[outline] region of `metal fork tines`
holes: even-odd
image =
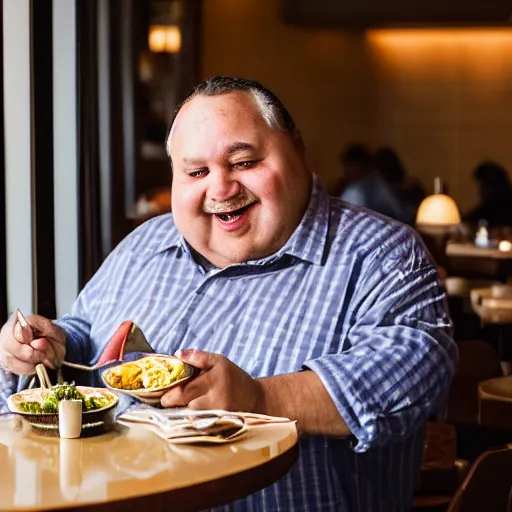
[[[114,362],[116,362],[116,360],[110,360],[110,361],[103,363],[98,363],[94,365],[90,366],[77,363],[73,363],[65,361],[62,362],[62,365],[65,366],[72,368],[91,372],[105,368],[112,364]]]
[[[16,318],[22,330],[29,333],[33,339],[45,338],[54,343],[61,345],[63,345],[63,342],[51,336],[44,333],[38,329],[31,325],[18,308],[16,311]]]

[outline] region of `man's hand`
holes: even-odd
[[[223,356],[196,350],[183,350],[180,359],[197,367],[201,370],[200,375],[186,384],[172,388],[162,397],[161,402],[163,407],[185,406],[194,409],[219,409],[232,411],[259,412],[262,395],[262,391],[258,380],[254,379],[240,368]]]
[[[42,363],[51,368],[57,368],[64,359],[66,350],[66,333],[47,318],[37,315],[27,317],[29,324],[40,332],[44,334],[44,337],[34,338],[21,327],[14,314],[8,321],[2,328],[0,332],[0,366],[17,375],[29,375],[35,373],[35,365]]]
[[[201,369],[200,375],[186,384],[171,388],[161,399],[162,407],[189,407],[193,409],[219,409],[239,412],[253,412],[275,416],[281,416],[296,420],[300,434],[336,436],[349,436],[351,433],[319,377],[312,371],[302,371],[295,373],[254,379],[240,368],[223,356],[196,350],[183,350],[179,358]]]

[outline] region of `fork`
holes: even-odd
[[[31,325],[24,316],[18,308],[16,311],[16,317],[22,329],[31,329],[31,333],[34,338],[45,338],[52,342],[62,345],[61,341],[40,331],[40,330]],[[104,363],[92,365],[92,366],[75,363],[64,361],[61,362],[61,365],[80,370],[86,371],[93,372],[108,366],[113,362],[117,360],[111,360]],[[60,368],[57,369],[59,372]]]
[[[40,338],[45,338],[51,341],[60,345],[63,345],[63,342],[51,336],[44,333],[38,329],[29,324],[29,323],[25,317],[18,308],[15,314],[18,322],[20,325],[22,330],[30,329],[32,335],[35,339]]]
[[[72,368],[81,370],[86,371],[92,372],[97,370],[102,369],[108,366],[114,362],[118,361],[114,359],[101,364],[97,363],[97,364],[90,366],[77,363],[73,363],[65,361],[62,361],[62,365]]]

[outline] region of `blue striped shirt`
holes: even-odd
[[[314,436],[300,438],[300,458],[286,476],[271,486],[231,505],[227,510],[384,512],[409,511],[420,462],[426,420],[443,404],[453,372],[456,355],[445,300],[434,265],[412,229],[368,211],[328,197],[315,176],[312,195],[302,221],[285,245],[276,253],[266,258],[220,269],[199,263],[174,225],[171,213],[146,222],[117,246],[79,296],[70,314],[57,321],[68,333],[68,361],[95,362],[119,324],[128,318],[140,326],[157,352],[169,354],[186,347],[224,354],[255,378],[295,372],[308,368],[318,374],[353,435],[350,439]]]

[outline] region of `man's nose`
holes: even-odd
[[[241,187],[239,183],[229,171],[225,170],[210,172],[209,188],[208,193],[209,198],[217,202],[221,202],[231,198],[239,194]]]

